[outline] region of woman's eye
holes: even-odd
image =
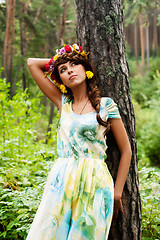
[[[71,65],[73,66],[76,65],[75,61],[74,63],[73,61]]]
[[[60,73],[63,73],[65,70],[65,68],[61,68]]]

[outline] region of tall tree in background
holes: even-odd
[[[3,63],[4,71],[4,75],[7,79],[7,82],[10,82],[10,96],[12,97],[14,93],[14,88],[12,72],[13,72],[13,63],[14,47],[15,29],[15,0],[7,0],[6,3],[6,28],[5,33],[4,48]]]
[[[59,17],[59,22],[58,37],[58,45],[61,46],[64,44],[64,36],[66,23],[67,17],[68,1],[69,0],[61,0],[61,5],[63,8],[63,13],[62,11],[60,18]]]
[[[27,37],[26,39],[27,27],[25,21],[24,23],[23,15],[26,14],[27,16],[28,10],[28,1],[25,2],[25,3],[21,1],[19,1],[19,17],[20,33],[20,39],[21,47],[22,63],[22,75],[23,89],[24,91],[27,87],[26,72],[25,62],[26,58],[27,46]]]
[[[109,239],[114,240],[141,240],[141,207],[138,178],[137,161],[137,153],[135,131],[135,121],[132,103],[131,100],[129,80],[128,73],[128,66],[126,61],[124,41],[123,16],[121,9],[121,0],[105,1],[98,0],[94,1],[90,0],[84,1],[75,0],[77,13],[77,27],[78,41],[86,50],[90,52],[90,57],[97,69],[100,88],[103,96],[109,96],[113,98],[118,105],[131,145],[133,154],[130,168],[123,194],[122,199],[124,211],[124,215],[119,213],[117,220],[113,219]],[[114,143],[114,139],[110,132],[107,143],[109,147],[107,164],[115,181],[120,157],[117,147]]]
[[[137,57],[137,50],[136,52],[137,45],[136,41],[140,42],[141,57],[142,73],[144,76],[145,70],[145,56],[147,60],[147,69],[149,72],[150,68],[150,64],[149,60],[150,56],[153,50],[154,55],[157,55],[158,51],[158,33],[160,29],[159,30],[157,26],[158,22],[157,19],[158,15],[157,12],[160,11],[160,2],[158,1],[139,0],[130,2],[126,0],[124,0],[125,19],[126,25],[130,23],[130,28],[132,23],[135,26],[134,37],[131,32],[129,33],[130,38],[127,35],[129,45],[131,46],[132,44],[132,39],[134,39],[135,53],[136,59]],[[137,29],[138,31],[139,29],[139,37],[136,33]],[[138,39],[135,38],[137,37]],[[138,25],[138,29],[137,28]]]

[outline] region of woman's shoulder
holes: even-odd
[[[102,97],[101,100],[101,107],[105,109],[107,112],[108,118],[120,118],[119,110],[118,109],[117,105],[113,99],[109,97]]]
[[[108,97],[102,97],[101,100],[101,105],[106,108],[106,107],[113,106],[111,105],[116,104],[112,98]]]

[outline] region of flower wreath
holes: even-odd
[[[54,72],[54,64],[55,62],[58,58],[60,56],[64,53],[77,52],[79,54],[80,54],[87,59],[88,57],[89,51],[88,53],[84,51],[80,45],[75,44],[73,45],[63,45],[65,46],[59,49],[56,49],[56,55],[53,56],[49,62],[45,64],[45,73],[46,71],[45,77],[49,76],[54,83],[58,86],[63,93],[65,93],[67,92],[65,86],[63,84],[59,84],[56,80]],[[86,74],[88,78],[91,78],[91,74],[93,77],[93,73],[91,71],[87,71]]]

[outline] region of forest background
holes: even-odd
[[[25,239],[40,201],[47,175],[54,161],[57,157],[56,148],[56,134],[59,116],[57,110],[51,102],[43,95],[34,82],[27,68],[26,61],[28,57],[46,57],[51,58],[56,48],[64,44],[71,44],[77,42],[76,37],[76,13],[74,4],[74,0],[44,0],[22,1],[9,0],[7,1],[0,1],[0,27],[1,31],[0,40],[0,57],[1,67],[0,90],[0,194],[0,239]],[[158,1],[137,0],[135,1],[123,1],[124,20],[126,44],[126,51],[130,72],[130,80],[132,99],[136,117],[136,130],[138,151],[140,187],[142,204],[142,225],[143,235],[142,240],[160,239],[160,193],[159,183],[160,175],[160,149],[159,145],[160,139],[160,120],[158,115],[160,103],[160,56],[160,6]]]

